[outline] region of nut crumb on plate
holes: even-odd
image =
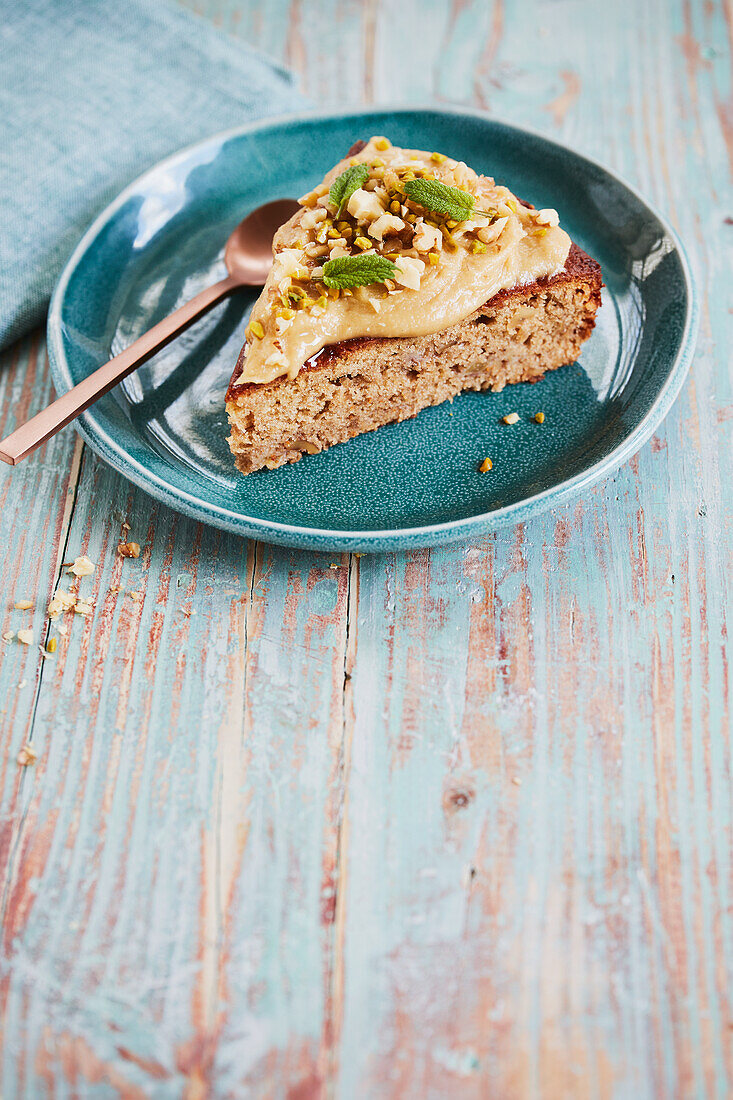
[[[140,545],[135,542],[121,542],[118,546],[118,553],[125,558],[138,558],[140,554]]]
[[[519,420],[519,413],[513,412],[502,417],[502,422],[508,425],[512,425],[516,424]]]
[[[25,628],[17,631],[17,638],[20,643],[27,645],[31,645],[33,642],[33,630],[30,628]]]
[[[29,610],[33,608],[33,601],[26,599],[22,599],[15,601],[14,606],[14,610]]]

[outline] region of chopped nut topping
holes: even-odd
[[[37,760],[37,753],[31,744],[27,743],[20,748],[17,757],[17,762],[19,766],[24,767],[33,766]]]
[[[547,243],[531,242],[537,250],[540,269],[555,270],[567,237],[556,229],[556,212],[548,208],[538,211],[521,206],[507,188],[438,152],[431,153],[393,147],[386,137],[376,135],[356,154],[337,165],[319,185],[301,199],[302,211],[275,236],[273,268],[247,328],[240,382],[266,383],[283,374],[294,378],[325,328],[314,320],[332,309],[343,311],[333,319],[335,328],[385,332],[410,327],[410,292],[424,290],[427,302],[440,301],[438,281],[445,277],[473,285],[495,268],[509,279],[522,264],[509,255],[522,237],[548,235]],[[355,309],[344,312],[344,299],[352,299]],[[349,260],[350,267],[331,267],[334,261]],[[386,268],[384,259],[397,266],[397,273]],[[511,262],[501,266],[504,251]],[[376,325],[367,315],[380,315]]]
[[[29,645],[33,644],[33,630],[30,628],[25,628],[17,631],[17,637],[18,641],[25,645]]]
[[[46,651],[52,654],[56,652],[57,648],[57,640],[55,637],[51,637],[48,641],[46,647]]]
[[[75,559],[68,571],[78,577],[91,575],[95,569],[95,565],[85,554]]]
[[[516,424],[519,420],[519,413],[513,412],[502,417],[502,422],[508,425],[512,425]]]
[[[19,610],[29,610],[33,608],[33,604],[31,600],[26,599],[16,600],[14,604],[14,609]]]
[[[8,643],[15,639],[15,632],[10,630],[5,631],[2,636],[4,642]]]
[[[545,422],[545,416],[544,412],[538,412],[534,415],[534,419],[536,423],[541,424]]]
[[[490,471],[493,467],[493,463],[490,457],[486,456],[483,460],[479,466],[479,472],[485,473]]]
[[[140,546],[135,542],[125,542],[118,545],[118,553],[125,558],[138,558],[140,554]]]

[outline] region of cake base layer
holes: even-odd
[[[551,278],[499,293],[463,322],[429,336],[397,339],[374,338],[356,339],[328,347],[308,362],[295,379],[281,378],[265,385],[231,383],[226,403],[231,429],[230,445],[240,472],[248,473],[264,468],[273,469],[385,425],[413,417],[422,409],[442,403],[465,390],[502,390],[506,384],[540,380],[546,372],[575,361],[593,328],[601,297],[601,273],[598,264],[573,244],[564,270]]]

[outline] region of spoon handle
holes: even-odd
[[[16,464],[81,413],[116,384],[149,358],[218,302],[235,290],[242,283],[229,276],[221,281],[207,288],[150,329],[124,350],[18,428],[0,443],[0,459],[11,465]]]

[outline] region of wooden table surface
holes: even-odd
[[[0,854],[4,875],[0,993],[4,1099],[19,1097],[551,1098],[730,1097],[733,1091],[733,988],[731,724],[728,640],[731,599],[733,125],[731,5],[689,0],[452,0],[210,1],[201,13],[297,70],[305,93],[328,106],[388,102],[469,104],[563,140],[618,170],[667,214],[685,239],[703,297],[699,347],[683,394],[657,435],[615,476],[540,519],[455,548],[358,558],[278,549],[201,526],[158,505],[107,468],[67,429],[16,470],[0,469],[1,631],[32,625],[43,641],[45,607],[67,560],[86,552],[98,568],[83,584],[97,599],[89,620],[76,619],[51,658],[16,641],[0,646]],[[52,397],[43,337],[37,332],[0,361],[0,435]],[[123,561],[115,551],[123,520],[144,549],[139,560]],[[35,766],[19,768],[16,755],[28,741],[38,754]],[[36,610],[12,610],[24,596]]]

